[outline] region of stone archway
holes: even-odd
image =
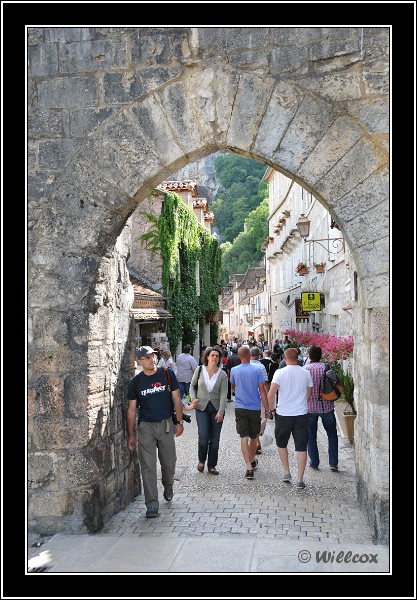
[[[130,215],[156,185],[183,166],[217,150],[236,152],[261,161],[293,178],[319,198],[341,227],[357,266],[358,293],[353,312],[358,415],[356,452],[359,498],[380,543],[387,542],[389,534],[389,389],[388,380],[389,316],[388,51],[388,28],[334,28],[260,29],[181,28],[177,33],[172,29],[132,28],[68,29],[29,28],[29,206],[28,307],[29,327],[29,529],[39,533],[97,531],[113,514],[124,507],[138,491],[138,471],[126,450],[124,408],[128,369],[127,328],[131,300],[126,267]]]

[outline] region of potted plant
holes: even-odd
[[[299,275],[304,275],[308,274],[309,270],[309,269],[306,263],[302,261],[301,261],[297,264],[295,272]]]
[[[324,272],[324,268],[326,264],[326,262],[321,262],[319,263],[313,263],[314,267],[316,268],[316,272],[318,273],[322,273]]]
[[[345,436],[352,442],[354,438],[354,424],[357,414],[354,402],[354,380],[349,370],[345,371],[341,368],[336,368],[335,370],[343,388],[341,400],[345,402],[346,404],[343,410],[342,428]]]
[[[284,213],[282,213],[285,218],[289,218],[290,216],[290,210],[287,209],[282,212]]]

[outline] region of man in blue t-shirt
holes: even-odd
[[[262,402],[268,415],[272,414],[268,407],[268,401],[264,386],[264,376],[262,371],[258,366],[250,364],[251,356],[249,346],[244,345],[239,348],[238,353],[241,363],[231,369],[230,374],[231,387],[235,392],[235,412],[236,430],[241,439],[241,450],[247,469],[245,476],[248,479],[254,479],[254,470],[257,465],[255,457],[261,425],[261,402]]]
[[[173,486],[176,463],[176,449],[174,437],[182,435],[183,431],[183,411],[177,379],[173,370],[169,368],[165,371],[157,366],[158,359],[153,349],[148,346],[141,346],[137,351],[137,360],[143,370],[130,380],[128,390],[127,426],[128,430],[128,449],[133,452],[136,448],[135,433],[136,416],[138,407],[138,455],[141,471],[147,510],[146,517],[153,518],[159,516],[159,502],[158,497],[156,451],[158,447],[158,458],[161,466],[162,482],[164,489],[163,495],[165,500],[169,502],[173,499]],[[172,419],[172,414],[175,409],[178,424],[174,426]]]

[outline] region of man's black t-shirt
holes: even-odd
[[[259,361],[264,365],[268,375],[269,371],[270,367],[273,362],[270,358],[264,358]]]
[[[241,360],[240,359],[236,353],[232,353],[232,354],[228,359],[227,365],[227,369],[230,373],[231,368],[240,364],[241,364]]]
[[[127,400],[136,400],[139,408],[139,421],[146,421],[151,422],[160,421],[171,418],[174,408],[171,394],[167,389],[167,384],[163,368],[158,368],[155,374],[149,376],[141,372],[136,375],[129,381]],[[179,385],[173,369],[168,368],[169,376],[171,383],[171,390],[174,391],[178,389]]]

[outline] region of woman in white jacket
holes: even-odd
[[[195,408],[198,431],[198,461],[197,470],[203,473],[207,459],[208,474],[219,475],[217,468],[220,436],[227,402],[228,380],[226,372],[222,368],[222,351],[219,346],[207,347],[202,358],[202,366],[197,367],[193,375],[190,387],[190,396],[191,400],[190,409]]]

